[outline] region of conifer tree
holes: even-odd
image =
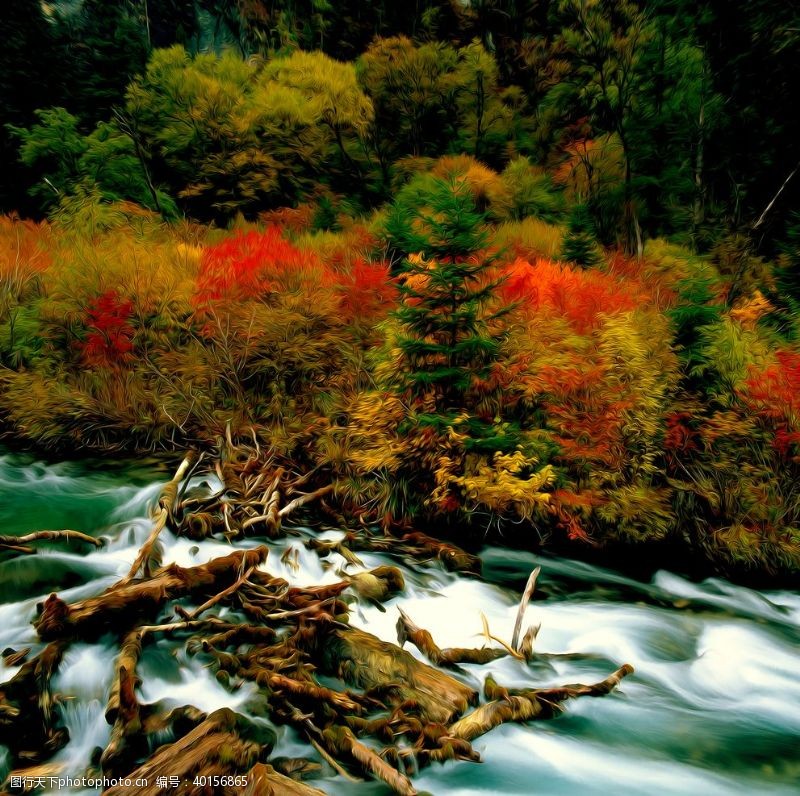
[[[477,211],[473,197],[465,185],[436,179],[422,206],[413,212],[393,212],[387,226],[395,242],[410,253],[403,262],[400,275],[401,305],[393,315],[399,326],[396,344],[403,357],[403,372],[395,375],[397,386],[409,393],[422,411],[419,421],[443,430],[459,415],[474,412],[476,401],[475,385],[485,383],[491,368],[499,359],[501,340],[499,333],[492,330],[492,321],[508,310],[490,308],[498,282],[491,276],[492,258],[484,252],[487,240],[484,214]],[[470,436],[485,439],[497,436],[475,418],[471,423]]]
[[[593,223],[587,207],[583,205],[579,205],[574,208],[569,220],[568,231],[564,238],[561,255],[563,260],[586,267],[590,267],[598,264],[600,260],[597,250],[598,246],[595,238]]]

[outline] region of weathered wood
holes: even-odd
[[[99,548],[103,546],[104,542],[102,539],[94,537],[79,531],[64,529],[66,530],[41,530],[18,536],[10,535],[0,535],[0,547],[5,547],[16,549],[20,546],[24,546],[37,541],[79,541]]]
[[[397,625],[398,644],[402,647],[407,640],[412,643],[436,666],[453,667],[463,663],[485,664],[508,654],[505,650],[501,650],[483,647],[476,649],[452,648],[440,649],[429,632],[415,625],[403,610],[398,608],[400,615]]]
[[[328,752],[336,757],[343,757],[367,774],[374,778],[381,780],[395,793],[399,796],[416,796],[417,792],[408,778],[392,767],[375,752],[357,739],[348,727],[331,727],[322,733]]]
[[[182,461],[172,479],[163,487],[158,500],[157,509],[153,517],[154,525],[148,538],[142,546],[127,575],[123,582],[129,581],[136,577],[139,571],[152,556],[158,537],[171,516],[177,501],[179,485],[195,458],[195,454],[190,451]]]
[[[611,692],[623,678],[633,672],[633,666],[626,664],[605,679],[593,685],[576,684],[558,688],[521,690],[503,689],[498,693],[498,689],[493,680],[487,678],[488,687],[487,691],[488,695],[501,697],[484,704],[451,725],[447,734],[470,742],[494,728],[506,722],[523,722],[535,719],[551,718],[562,710],[561,703],[567,699],[583,696],[604,696]]]
[[[292,779],[278,772],[270,765],[258,762],[247,774],[247,785],[242,796],[325,796],[323,791]]]
[[[515,622],[511,643],[511,647],[516,650],[521,651],[518,643],[525,611],[534,591],[537,580],[542,568],[538,566],[531,572],[522,596]]]
[[[137,790],[137,796],[159,796],[164,790],[156,783],[159,777],[178,776],[182,784],[169,792],[182,796],[219,793],[219,787],[210,783],[206,788],[192,783],[196,777],[244,775],[258,762],[267,757],[273,743],[263,743],[242,737],[241,727],[236,714],[229,709],[223,708],[212,713],[198,726],[182,738],[161,748],[141,766],[128,775],[132,778],[145,780],[150,784]],[[129,789],[122,785],[104,790],[104,796],[130,796]]]
[[[407,652],[364,631],[333,623],[326,626],[319,622],[315,641],[316,649],[312,657],[319,662],[322,671],[339,677],[351,685],[369,691],[374,689],[382,693],[382,698],[398,704],[410,700],[416,702],[423,720],[446,724],[477,701],[477,692],[449,675],[419,661]]]
[[[47,598],[34,624],[40,637],[44,640],[67,638],[93,639],[107,632],[120,633],[144,620],[152,619],[164,605],[173,600],[215,593],[237,581],[242,570],[263,564],[269,552],[265,546],[253,550],[237,551],[199,566],[188,568],[171,565],[162,569],[151,578],[120,582],[96,597],[69,606],[53,593]]]

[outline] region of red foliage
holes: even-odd
[[[133,307],[132,301],[122,299],[115,290],[109,290],[99,296],[87,310],[85,323],[88,333],[82,345],[82,356],[87,365],[113,367],[128,361],[133,347],[134,330],[130,323]]]
[[[346,271],[353,267],[359,262],[368,258],[371,252],[375,251],[378,245],[377,237],[361,224],[352,224],[341,236],[335,244],[324,255],[325,261],[334,271],[341,272]]]
[[[618,250],[607,256],[607,274],[619,282],[624,282],[629,290],[633,289],[637,296],[646,298],[662,311],[673,306],[677,300],[678,294],[669,284],[669,274],[650,274],[645,282],[642,277],[642,263],[640,259],[626,255]]]
[[[519,302],[521,309],[530,313],[553,312],[566,318],[577,332],[584,334],[588,333],[599,324],[598,315],[611,314],[632,310],[639,305],[649,301],[639,285],[624,283],[596,270],[583,270],[541,258],[532,263],[519,258],[505,268],[505,280],[499,288],[502,298],[509,303]]]
[[[273,226],[262,232],[240,233],[207,248],[202,256],[195,297],[195,304],[202,309],[218,301],[242,301],[267,298],[271,293],[303,291],[310,294],[321,287],[326,294],[337,293],[344,320],[375,320],[385,315],[396,300],[396,287],[391,277],[388,262],[373,263],[355,255],[347,243],[327,253],[324,261],[316,253],[300,249],[282,237],[280,229]]]
[[[205,306],[212,302],[222,300],[243,300],[263,297],[273,292],[298,290],[301,286],[329,285],[334,282],[333,276],[314,253],[299,249],[283,238],[279,228],[273,226],[262,232],[239,233],[207,248],[202,256],[195,300],[199,306]]]
[[[296,208],[285,207],[259,213],[259,221],[268,226],[276,226],[295,233],[301,233],[310,230],[313,223],[314,207],[309,204],[302,204]]]
[[[784,349],[776,351],[776,362],[760,369],[751,366],[750,374],[739,394],[749,410],[757,415],[766,425],[774,430],[774,439],[773,444],[777,452],[783,456],[789,456],[791,446],[800,446],[800,353]]]
[[[692,419],[691,413],[682,411],[670,413],[666,418],[666,429],[664,441],[664,446],[670,459],[676,461],[685,454],[698,449],[696,439],[698,434],[689,424]]]
[[[361,320],[374,320],[385,316],[397,300],[397,288],[391,276],[389,264],[385,262],[372,263],[359,259],[352,267],[350,271],[339,275],[340,305],[345,317]]]
[[[800,417],[800,354],[783,349],[776,352],[776,362],[762,369],[751,368],[750,376],[745,382],[745,387],[742,396],[751,408],[763,417],[775,420],[784,420],[797,422]]]
[[[625,443],[623,438],[624,412],[630,404],[620,393],[621,387],[606,382],[607,366],[582,359],[568,366],[543,366],[527,383],[540,397],[540,404],[547,416],[547,423],[560,449],[558,459],[565,463],[615,468],[625,459]]]

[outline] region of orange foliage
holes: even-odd
[[[783,456],[788,455],[791,446],[800,446],[800,353],[782,349],[775,353],[775,362],[763,368],[751,367],[749,376],[739,393],[748,409],[774,429],[774,447]]]
[[[297,208],[284,207],[259,213],[259,221],[268,226],[277,226],[294,233],[301,233],[310,230],[313,222],[314,208],[311,204],[300,204]]]
[[[50,266],[51,258],[46,246],[50,231],[49,226],[44,222],[23,221],[9,216],[1,216],[0,221],[0,281],[8,291],[16,297],[20,296],[31,281]]]
[[[197,281],[196,304],[201,307],[218,300],[244,300],[264,297],[274,292],[294,292],[304,287],[330,287],[336,282],[334,276],[314,253],[297,248],[282,237],[280,229],[273,226],[262,232],[249,232],[235,235],[207,248],[202,257]]]
[[[632,310],[638,306],[649,302],[649,298],[640,285],[620,282],[612,277],[595,270],[583,270],[541,258],[532,263],[519,258],[505,268],[505,279],[498,291],[507,303],[518,302],[522,311],[528,313],[553,312],[566,318],[577,332],[585,335],[600,324],[600,314],[609,315]]]
[[[359,258],[348,272],[339,275],[339,284],[340,305],[345,317],[362,320],[373,320],[386,316],[397,300],[397,288],[390,274],[389,264],[385,262],[373,263]]]

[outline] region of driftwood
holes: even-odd
[[[242,796],[325,796],[324,792],[294,780],[278,772],[270,765],[258,762],[247,774],[247,785]]]
[[[322,555],[338,552],[347,563],[338,583],[298,588],[264,570],[268,547],[235,551],[194,567],[161,566],[158,539],[165,528],[199,541],[216,535],[232,542],[251,536],[279,537],[288,518],[316,507],[341,519],[339,512],[323,501],[335,498],[335,490],[316,467],[299,474],[288,462],[275,460],[260,448],[235,444],[228,429],[217,461],[187,455],[158,498],[151,530],[125,577],[98,595],[69,605],[53,593],[40,606],[34,625],[46,649],[23,664],[30,650],[6,650],[8,665],[24,664],[15,677],[0,687],[0,743],[9,746],[15,771],[33,771],[67,742],[49,685],[69,640],[91,641],[109,633],[121,642],[105,712],[112,729],[107,747],[94,758],[105,775],[147,779],[146,796],[162,793],[158,777],[178,777],[182,785],[169,791],[180,794],[279,794],[313,796],[321,791],[288,777],[320,768],[309,760],[267,762],[275,739],[272,730],[223,708],[207,716],[189,704],[175,709],[139,701],[137,666],[145,643],[168,635],[204,660],[224,687],[236,690],[244,681],[257,686],[251,711],[295,728],[327,766],[348,781],[377,780],[401,796],[416,794],[412,779],[419,767],[438,762],[481,759],[469,742],[502,723],[553,718],[569,698],[606,695],[633,669],[626,665],[598,684],[510,690],[486,678],[483,705],[476,690],[458,678],[460,664],[483,664],[509,654],[523,665],[532,658],[537,628],[529,628],[520,640],[522,621],[539,573],[533,572],[520,604],[510,644],[492,634],[484,617],[484,637],[500,646],[474,649],[442,648],[400,608],[397,645],[349,625],[349,603],[360,599],[377,605],[402,595],[406,585],[401,570],[388,565],[366,570],[354,551],[371,551],[438,563],[451,570],[479,574],[480,560],[454,545],[417,532],[378,535],[363,527],[334,542],[310,538],[304,543]],[[223,482],[220,492],[187,487],[188,478],[203,468]],[[299,566],[297,548],[288,545],[281,559],[290,569]],[[10,540],[19,549],[53,531]],[[412,642],[433,665],[422,662],[401,647]],[[86,541],[79,532],[66,532],[58,537]],[[232,786],[213,777],[240,777]],[[105,791],[112,796],[123,796],[122,787]]]
[[[347,727],[331,727],[322,733],[329,753],[337,757],[343,757],[365,773],[386,783],[398,796],[416,796],[417,792],[407,777],[391,766],[374,751],[359,741]]]
[[[0,550],[7,549],[30,553],[36,552],[33,548],[27,546],[38,541],[79,541],[97,547],[101,547],[105,544],[103,540],[75,530],[41,530],[20,536],[6,535],[0,535]]]
[[[566,700],[580,696],[603,696],[611,692],[625,676],[633,673],[633,667],[626,664],[604,680],[592,685],[572,685],[559,688],[520,690],[503,689],[501,699],[495,699],[482,705],[450,726],[448,734],[460,739],[471,741],[505,722],[522,722],[544,718],[551,718],[562,710],[561,703]],[[496,685],[492,681],[488,692],[493,695],[497,693]]]
[[[163,568],[152,577],[139,580],[124,580],[97,596],[69,606],[53,594],[46,599],[34,624],[40,637],[44,640],[63,638],[93,639],[107,632],[119,632],[145,619],[153,618],[164,605],[171,601],[203,594],[211,594],[236,582],[242,570],[258,566],[266,561],[268,550],[265,546],[254,550],[238,551],[196,567],[184,568],[173,565]]]
[[[379,693],[388,704],[399,704],[413,700],[424,720],[445,724],[477,701],[477,694],[474,690],[447,674],[420,662],[407,652],[364,631],[332,623],[328,625],[321,623],[317,626],[318,638],[314,639],[318,647],[317,655],[312,656],[318,661],[322,671],[337,676],[351,685],[369,692]]]
[[[267,758],[275,739],[262,732],[261,737],[248,738],[243,731],[243,719],[226,707],[211,714],[198,726],[179,740],[160,749],[143,765],[132,772],[129,777],[145,779],[149,784],[136,792],[142,796],[157,796],[164,791],[157,783],[159,777],[179,777],[182,784],[170,792],[180,794],[215,794],[220,792],[219,785],[212,784],[212,777],[244,775],[260,760]],[[129,796],[129,788],[120,786],[107,789],[104,796]],[[208,777],[208,785],[194,785],[194,779]],[[232,786],[230,792],[236,792]]]
[[[453,667],[463,663],[469,663],[484,664],[508,655],[506,651],[488,648],[471,649],[453,648],[442,649],[437,646],[430,633],[414,624],[402,609],[398,609],[400,614],[397,624],[398,644],[402,647],[406,641],[410,641],[435,665],[447,667]]]
[[[148,538],[140,550],[127,576],[122,582],[126,582],[134,578],[143,566],[147,569],[147,564],[153,554],[158,537],[174,510],[180,484],[184,476],[191,466],[194,459],[194,454],[190,452],[182,461],[171,481],[164,486],[158,500],[157,509],[153,517],[154,525]]]
[[[541,567],[536,567],[531,573],[528,580],[520,602],[512,636],[511,647],[516,650],[521,651],[519,643],[519,635],[521,631],[522,623],[526,608],[532,597],[538,577],[541,571]],[[535,638],[535,632],[532,637]]]
[[[401,536],[377,535],[366,532],[359,533],[348,532],[342,540],[334,542],[317,540],[313,538],[306,541],[306,546],[322,555],[332,552],[340,554],[350,563],[362,565],[352,551],[366,551],[383,553],[405,559],[411,558],[423,561],[439,560],[447,570],[472,574],[480,574],[481,568],[480,559],[451,543],[437,540],[420,532],[407,533]]]
[[[50,680],[57,670],[66,648],[66,642],[54,641],[46,646],[42,652],[24,664],[12,679],[0,686],[0,744],[7,746],[11,752],[14,762],[37,763],[45,760],[68,742],[67,730],[58,726],[58,719],[55,710],[55,700],[50,690]]]

